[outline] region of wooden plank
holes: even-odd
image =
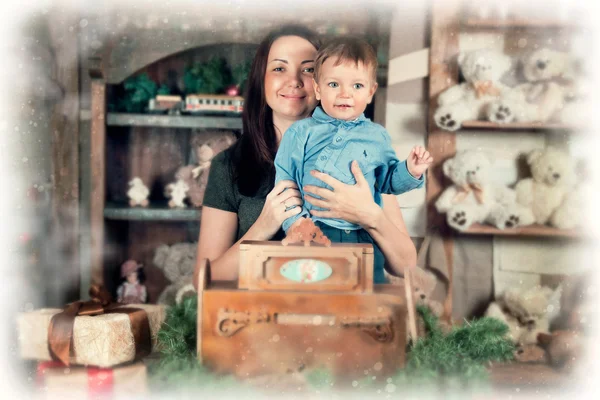
[[[569,126],[561,123],[543,123],[539,122],[523,123],[515,123],[499,124],[487,121],[465,121],[462,125],[462,129],[477,129],[496,130],[504,132],[516,131],[521,134],[523,130],[563,130],[576,131],[582,129],[573,126]]]
[[[455,134],[438,128],[433,118],[437,105],[437,98],[439,94],[449,87],[457,83],[459,74],[458,67],[455,57],[458,52],[458,38],[459,30],[457,1],[449,2],[433,1],[432,18],[432,32],[430,56],[429,103],[429,108],[427,148],[435,160],[428,171],[427,184],[428,224],[429,228],[445,226],[445,219],[436,212],[434,202],[444,188],[442,165],[444,161],[455,154],[456,149]]]
[[[453,244],[452,233],[446,225],[444,216],[437,213],[434,206],[435,201],[444,187],[444,178],[442,168],[443,162],[454,155],[456,151],[455,133],[442,130],[437,127],[433,118],[437,105],[437,98],[441,92],[458,82],[459,71],[455,57],[458,52],[459,18],[460,0],[446,1],[437,0],[432,3],[432,30],[430,55],[429,108],[427,148],[435,160],[428,171],[427,182],[427,225],[429,229],[438,229],[443,237],[443,243],[448,269],[448,293],[444,303],[444,319],[450,320],[452,311],[453,271]]]
[[[540,29],[544,28],[555,29],[574,29],[578,27],[574,22],[556,19],[536,19],[514,18],[510,18],[502,19],[498,18],[488,19],[483,19],[472,17],[464,19],[462,25],[467,28],[482,29],[480,28],[503,29],[519,27],[534,27]]]
[[[564,388],[576,383],[577,378],[577,374],[570,374],[569,371],[559,371],[546,364],[538,363],[514,363],[494,363],[488,368],[490,373],[490,381],[493,386],[498,389],[506,389],[516,387],[526,394],[528,390],[539,389],[553,389]]]
[[[237,130],[242,129],[242,121],[240,116],[207,116],[185,115],[176,116],[166,115],[139,114],[121,113],[108,113],[107,120],[107,125],[112,126],[128,126],[178,128],[214,129],[233,129]]]
[[[210,283],[210,263],[208,259],[201,259],[197,266],[198,270],[197,293],[197,315],[202,317],[203,305],[203,301],[204,293]],[[197,319],[197,358],[199,363],[203,364],[202,347],[203,318],[199,317]]]
[[[146,208],[142,207],[130,207],[126,204],[108,203],[104,209],[104,217],[109,219],[139,221],[200,221],[201,209],[189,207],[181,209],[177,208],[169,208],[166,204],[160,205],[156,205],[152,204]]]
[[[69,26],[77,25],[78,18],[72,13],[57,12],[54,8],[49,15],[48,31],[54,64],[50,66],[53,80],[62,90],[62,95],[53,108],[51,119],[52,145],[52,182],[53,186],[52,221],[56,234],[60,237],[59,241],[60,247],[56,251],[61,254],[63,266],[60,272],[68,282],[65,300],[72,301],[79,298],[80,275],[79,264],[79,138],[79,77],[78,36],[69,31]]]
[[[578,238],[584,236],[584,233],[576,229],[561,229],[537,224],[515,228],[501,230],[489,225],[479,224],[473,224],[466,232],[460,232],[461,234],[484,235],[522,236],[562,237],[569,237]]]
[[[91,178],[90,215],[91,248],[90,250],[91,256],[91,283],[96,284],[104,284],[103,263],[104,229],[105,183],[106,165],[105,155],[106,153],[106,130],[105,121],[106,87],[105,82],[101,79],[92,79],[91,88],[91,110],[92,114],[91,125],[91,155]],[[89,74],[92,76],[98,76],[99,72],[95,70]]]

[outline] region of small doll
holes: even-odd
[[[138,264],[135,260],[128,260],[121,265],[121,278],[126,280],[117,288],[117,300],[119,303],[130,304],[135,304],[146,303],[147,295],[146,287],[140,283],[139,276],[139,271],[143,266],[142,264]]]

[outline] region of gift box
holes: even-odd
[[[19,314],[17,319],[20,356],[25,359],[31,359],[43,361],[62,361],[66,366],[71,364],[106,368],[129,362],[146,355],[156,348],[157,335],[166,313],[165,307],[161,305],[135,304],[126,305],[108,304],[93,311],[91,315],[85,315],[87,303],[80,302],[69,305],[63,309],[41,309]]]
[[[66,367],[62,363],[53,361],[38,362],[36,378],[37,393],[39,398],[48,399],[79,399],[83,398],[92,399],[137,398],[147,398],[148,394],[146,366],[142,362],[138,362],[120,367],[112,368],[78,367]]]

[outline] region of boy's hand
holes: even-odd
[[[433,161],[433,156],[432,158],[430,154],[424,147],[420,146],[415,146],[410,152],[407,161],[407,167],[409,172],[414,178],[419,179],[421,178],[422,174],[426,171]]]

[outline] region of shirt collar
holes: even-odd
[[[321,106],[318,106],[315,110],[312,116],[316,121],[323,123],[330,123],[336,126],[340,125],[344,125],[349,126],[357,125],[367,119],[363,113],[355,119],[351,121],[340,120],[332,117],[325,113]]]

